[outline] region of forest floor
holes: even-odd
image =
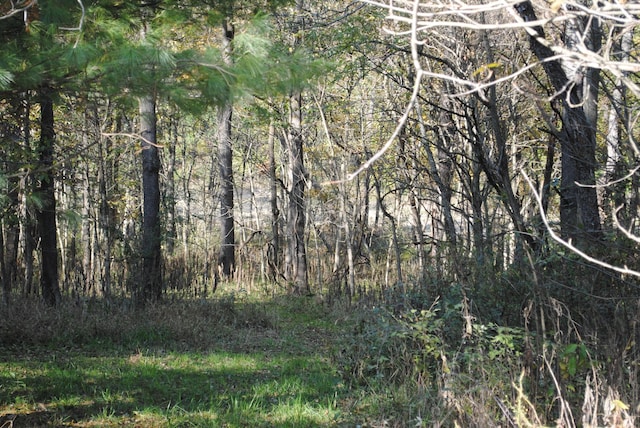
[[[257,297],[231,292],[206,300],[178,299],[141,310],[133,310],[125,301],[108,303],[101,300],[67,303],[56,309],[45,308],[35,301],[17,301],[1,309],[0,324],[0,427],[94,427],[101,426],[164,427],[201,426],[222,427],[405,426],[409,421],[396,421],[389,425],[383,416],[385,403],[392,409],[394,404],[372,391],[349,388],[343,381],[332,361],[351,325],[349,310],[329,307],[311,297]]]

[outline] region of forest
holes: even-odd
[[[0,427],[45,426],[225,426],[633,427],[640,422],[640,224],[640,150],[635,140],[640,114],[640,4],[630,0],[358,0],[0,0]]]

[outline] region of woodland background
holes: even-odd
[[[632,426],[639,401],[637,214],[640,203],[637,136],[638,5],[624,2],[546,1],[457,3],[348,1],[39,1],[0,1],[0,220],[3,341],[9,346],[26,325],[10,318],[15,309],[84,316],[88,308],[118,307],[125,313],[217,299],[221,295],[299,296],[347,315],[346,339],[332,357],[342,379],[355,388],[365,385],[404,385],[414,410],[444,404],[457,424],[484,426],[491,421],[521,426],[548,424]],[[435,402],[421,408],[418,392],[432,391]],[[396,420],[417,418],[409,409]]]

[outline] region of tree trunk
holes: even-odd
[[[154,96],[148,96],[139,99],[140,123],[140,134],[142,138],[142,174],[143,196],[143,224],[141,249],[142,253],[142,274],[140,280],[140,288],[138,292],[138,303],[143,304],[148,301],[159,301],[162,293],[161,255],[161,236],[159,211],[160,203],[159,177],[160,165],[158,149],[156,142],[156,105]]]
[[[586,101],[583,93],[571,83],[561,63],[557,60],[548,60],[554,55],[550,48],[541,42],[546,37],[541,26],[529,27],[531,49],[540,62],[556,92],[562,95],[563,111],[563,126],[561,136],[562,169],[561,190],[561,204],[560,209],[562,234],[564,238],[598,238],[601,233],[600,215],[595,185],[595,169],[596,165],[595,152],[596,141],[594,124],[589,121],[593,113],[588,106],[586,111],[583,103]],[[538,20],[532,5],[528,0],[514,6],[516,10],[524,21],[529,22]],[[589,106],[592,106],[596,99],[592,96]],[[597,83],[593,74],[591,84]],[[593,86],[587,90],[594,91]]]
[[[345,237],[344,236],[345,247],[347,254],[347,282],[350,299],[355,297],[355,268],[354,251],[353,247],[354,243],[354,236],[352,224],[353,222],[353,217],[349,215],[349,211],[347,208],[349,204],[349,197],[347,183],[343,182],[340,186],[340,209]],[[347,176],[347,165],[343,162],[341,166],[341,175],[343,178]],[[336,248],[340,247],[338,239],[336,242]],[[337,235],[340,236],[339,232]]]
[[[7,187],[6,191],[8,202],[6,213],[7,213],[3,219],[3,228],[0,232],[4,231],[4,240],[3,245],[4,252],[2,262],[4,270],[3,277],[7,300],[13,289],[17,279],[19,239],[19,230],[20,226],[19,221],[19,195],[20,182],[12,163],[8,163],[5,168],[7,175]],[[5,151],[5,159],[9,160],[9,153]],[[20,139],[19,135],[15,135],[16,139]]]
[[[87,164],[84,171],[85,177],[84,177],[82,215],[81,237],[82,253],[82,273],[84,281],[82,289],[82,294],[85,296],[93,290],[94,280],[93,267],[92,262],[91,229],[90,184],[90,172]]]
[[[0,281],[2,288],[2,303],[5,307],[9,304],[10,298],[10,292],[9,283],[7,277],[7,269],[5,257],[4,228],[4,222],[0,218]]]
[[[606,199],[612,201],[613,206],[610,208],[614,209],[625,204],[625,192],[624,188],[628,183],[619,183],[611,184],[612,181],[620,178],[623,166],[622,162],[621,139],[622,138],[621,123],[628,129],[627,123],[629,115],[627,105],[625,105],[626,91],[626,86],[622,83],[621,79],[617,79],[611,94],[610,107],[607,122],[607,133],[606,137],[607,151],[607,156],[605,166],[605,173],[600,184],[604,186],[604,193],[610,197]],[[628,61],[633,44],[633,31],[625,31],[620,37],[618,52],[616,59],[621,62]],[[629,211],[628,209],[621,212],[621,219],[625,225],[635,217],[636,211]],[[629,73],[624,73],[625,76]]]
[[[470,185],[470,193],[472,212],[472,225],[473,245],[475,252],[476,262],[481,266],[485,264],[488,251],[487,249],[488,245],[485,238],[484,229],[483,205],[485,201],[481,186],[481,177],[483,168],[476,155],[472,166],[473,174]]]
[[[306,221],[305,192],[306,180],[304,166],[302,126],[302,95],[300,89],[294,89],[289,98],[289,131],[287,140],[289,188],[288,192],[289,200],[287,218],[288,255],[286,259],[285,273],[292,291],[296,293],[310,292],[308,280],[305,234]],[[304,29],[304,23],[302,18],[303,0],[296,0],[296,8],[297,16],[293,26],[293,50],[298,47],[302,39],[301,35]]]
[[[270,275],[275,280],[279,277],[280,269],[280,255],[281,251],[280,244],[280,212],[278,206],[278,182],[276,174],[275,143],[275,128],[272,120],[269,126],[268,144],[269,158],[270,201],[271,211],[272,216],[271,221],[272,236],[271,247],[271,252],[269,258]]]
[[[43,299],[48,305],[55,306],[60,302],[61,296],[59,286],[56,211],[55,188],[55,175],[53,169],[54,139],[55,141],[53,102],[49,87],[40,90],[41,126],[41,137],[38,145],[39,165],[39,179],[38,192],[41,199],[41,208],[38,212],[38,225],[40,238],[41,266],[40,284]]]
[[[108,299],[111,293],[111,265],[112,251],[114,243],[113,222],[113,209],[109,203],[109,184],[113,179],[113,170],[109,167],[107,159],[109,155],[111,147],[109,140],[105,140],[99,135],[98,116],[97,110],[93,119],[95,129],[95,138],[98,139],[99,163],[98,168],[99,206],[99,221],[100,235],[102,242],[102,266],[100,276],[101,294]]]
[[[175,180],[176,156],[176,152],[178,141],[178,118],[171,115],[169,122],[171,137],[171,142],[168,151],[168,161],[166,173],[165,205],[166,209],[166,250],[168,254],[173,255],[177,237],[176,224],[176,203]]]
[[[453,120],[450,113],[443,109],[440,117],[439,136],[441,149],[439,151],[439,161],[444,174],[440,174],[435,158],[428,140],[426,128],[422,114],[421,104],[416,103],[415,108],[418,121],[422,147],[427,156],[428,173],[436,184],[437,188],[440,209],[444,218],[444,228],[448,243],[451,248],[455,248],[457,241],[457,235],[451,209],[451,201],[452,193],[450,185],[452,172],[451,171],[451,162],[444,151],[445,147],[451,149],[452,147],[451,135],[453,132]]]
[[[424,231],[421,216],[419,190],[415,185],[415,175],[418,167],[415,155],[409,160],[410,153],[417,153],[418,149],[414,146],[408,151],[406,146],[410,141],[406,134],[406,130],[403,129],[400,133],[398,139],[398,154],[399,156],[397,168],[406,182],[404,185],[408,190],[409,205],[414,224],[413,231],[413,239],[416,250],[420,273],[422,278],[426,277],[426,254],[424,250]],[[424,128],[421,123],[420,129],[422,141],[424,145],[424,141],[422,132]],[[419,106],[416,106],[416,114],[420,111]],[[422,122],[422,118],[418,118],[419,123]]]
[[[234,188],[231,131],[232,109],[231,100],[227,100],[224,105],[219,108],[217,117],[218,135],[218,158],[220,177],[220,217],[221,245],[218,263],[219,273],[228,278],[233,274],[235,267],[235,239],[234,216]],[[231,46],[234,36],[234,29],[231,23],[225,20],[223,27],[223,60],[227,65],[231,64]]]
[[[393,250],[395,258],[396,284],[403,286],[403,278],[400,243],[398,236],[396,219],[388,210],[384,204],[382,193],[382,186],[378,177],[374,176],[374,185],[378,202],[378,206],[382,212],[383,216],[389,220],[392,234],[390,238],[389,243],[385,276],[385,286],[390,284],[389,280],[391,252]],[[398,196],[396,196],[395,204],[397,213],[397,206],[399,205]]]
[[[306,183],[303,158],[303,146],[301,112],[302,97],[300,91],[290,96],[290,113],[289,124],[290,128],[287,140],[288,147],[289,189],[289,201],[287,221],[288,228],[287,233],[289,258],[288,256],[289,265],[284,269],[287,273],[287,279],[290,283],[293,291],[297,293],[309,292],[309,287],[307,275],[307,265],[305,239],[305,187]]]

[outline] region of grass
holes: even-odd
[[[348,393],[332,365],[330,343],[341,334],[340,326],[332,322],[332,313],[308,298],[249,299],[227,296],[209,301],[179,301],[136,312],[122,304],[87,302],[79,307],[69,304],[55,311],[28,301],[16,302],[4,311],[0,325],[0,426],[28,427],[49,426],[86,427],[98,426],[175,427],[255,427],[280,426],[287,427],[338,426],[352,422],[342,406]]]
[[[439,305],[420,298],[418,307],[400,308],[392,302],[387,307],[355,308],[329,307],[311,297],[249,295],[245,293],[219,293],[211,300],[168,299],[162,304],[134,310],[126,300],[67,302],[57,309],[48,308],[33,300],[15,299],[10,306],[0,306],[0,428],[41,427],[382,427],[457,426],[474,427],[515,426],[554,426],[558,420],[570,427],[587,416],[591,426],[633,426],[637,416],[635,383],[627,382],[630,388],[606,382],[606,372],[596,358],[591,362],[579,356],[580,345],[545,342],[543,352],[529,362],[523,348],[525,330],[475,322],[470,331],[462,329],[460,308],[443,300]],[[628,356],[629,367],[638,367],[635,351]],[[638,378],[635,369],[627,375],[629,380]]]

